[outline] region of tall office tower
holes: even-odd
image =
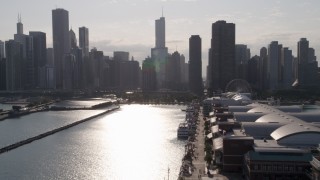
[[[74,88],[74,80],[73,78],[75,66],[75,56],[73,54],[69,53],[70,54],[65,54],[63,61],[63,72],[64,76],[63,77],[63,89],[68,90],[70,90]]]
[[[5,45],[4,42],[0,40],[0,59],[4,58],[5,56],[5,47],[4,49]]]
[[[2,90],[6,90],[6,62],[4,50],[5,49],[4,46],[5,46],[4,42],[0,40],[0,91]]]
[[[45,70],[46,72],[46,76],[43,81],[43,85],[42,87],[51,89],[55,89],[55,85],[56,81],[55,80],[54,57],[54,53],[53,48],[47,48],[47,61]]]
[[[189,39],[189,88],[191,92],[201,97],[203,94],[202,72],[202,60],[201,39],[199,35],[192,35]]]
[[[248,62],[250,58],[250,49],[247,48],[247,45],[241,44],[236,44],[235,47],[235,74],[236,78],[241,79],[247,80],[247,70]]]
[[[259,56],[255,56],[249,59],[247,68],[248,76],[247,80],[254,89],[258,88],[259,84],[258,85],[259,81],[259,61],[260,57]]]
[[[71,28],[69,32],[70,41],[70,45],[71,49],[73,49],[77,48],[77,39],[75,34],[73,30]]]
[[[262,90],[266,90],[268,86],[268,54],[267,54],[268,52],[266,47],[262,47],[260,50],[260,54],[259,67],[259,89]]]
[[[305,38],[301,38],[299,42],[298,43],[298,49],[297,47],[298,53],[298,58],[298,82],[301,87],[305,87],[317,85],[318,81],[318,77],[317,72],[318,64],[314,55],[314,50],[313,48],[309,48],[309,41]]]
[[[14,40],[22,44],[23,48],[22,52],[23,56],[21,67],[22,79],[22,87],[25,89],[31,89],[35,87],[35,80],[34,71],[35,73],[34,65],[34,61],[33,42],[33,37],[28,35],[23,34],[23,25],[21,21],[21,17],[20,15],[18,20],[17,27],[17,34],[14,34]]]
[[[6,80],[7,82],[6,77],[6,60],[5,58],[1,58],[0,61],[0,91],[2,91],[6,90]]]
[[[34,68],[33,66],[34,71],[35,87],[40,87],[40,78],[45,76],[45,74],[41,74],[40,72],[40,68],[44,67],[46,65],[47,61],[47,54],[46,37],[46,33],[42,32],[38,32],[33,31],[29,32],[29,37],[30,35],[33,39],[33,45],[34,63]]]
[[[283,72],[282,79],[282,88],[286,89],[290,89],[293,83],[293,60],[292,51],[290,50],[286,47],[285,47],[281,49],[281,61],[283,64],[283,69],[282,74]]]
[[[88,28],[84,27],[80,27],[79,30],[79,47],[82,48],[83,52],[83,54],[85,57],[89,57],[89,32]]]
[[[226,21],[218,21],[212,24],[211,54],[211,57],[209,61],[209,65],[211,69],[211,80],[209,88],[209,95],[212,95],[213,91],[224,91],[225,87],[231,80],[235,79],[235,24],[231,23],[226,23]]]
[[[311,63],[317,60],[317,57],[315,56],[315,52],[314,48],[309,48],[308,51],[308,63]]]
[[[269,83],[268,89],[270,90],[274,90],[278,89],[279,85],[279,68],[282,68],[278,65],[280,64],[281,51],[282,45],[278,44],[278,42],[277,41],[273,41],[269,44],[268,49],[268,71]]]
[[[156,91],[157,87],[156,86],[156,77],[155,64],[154,60],[149,57],[143,61],[142,68],[142,91],[146,92],[155,91]]]
[[[155,48],[152,48],[151,51],[151,58],[156,61],[155,62],[157,82],[157,87],[160,88],[164,88],[165,75],[166,69],[166,65],[168,54],[168,49],[169,48],[165,47],[165,19],[164,17],[160,17],[162,18],[156,20],[155,23],[155,38],[156,36],[155,43]]]
[[[168,59],[168,61],[166,69],[166,83],[165,87],[172,90],[177,90],[175,91],[181,90],[181,65],[180,60],[181,62],[181,57],[179,52],[175,51]]]
[[[298,50],[297,48],[298,56],[298,60],[299,64],[302,64],[308,62],[308,58],[309,42],[306,38],[301,38],[299,42],[298,43]]]
[[[12,40],[10,40],[5,42],[6,56],[6,87],[8,91],[22,90],[23,86],[22,85],[22,75],[23,77],[22,70],[23,50],[23,45],[19,42]]]
[[[17,29],[17,34],[23,34],[23,25],[21,21],[21,16],[22,15],[18,14],[18,18]]]
[[[64,76],[63,71],[63,64],[64,56],[70,52],[70,47],[69,26],[69,12],[63,9],[54,9],[56,10],[52,10],[52,18],[53,38],[54,60],[55,75],[56,83],[56,88],[58,89],[62,89],[63,87],[63,80]]]

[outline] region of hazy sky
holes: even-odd
[[[307,38],[311,47],[315,48],[317,55],[320,50],[320,0],[314,0],[89,0],[8,0],[1,2],[0,11],[1,22],[0,40],[4,41],[13,38],[13,34],[16,33],[16,26],[18,13],[22,14],[25,35],[30,31],[42,31],[47,33],[48,48],[52,46],[52,9],[63,8],[69,11],[69,24],[78,36],[78,27],[85,26],[89,28],[90,48],[95,47],[106,55],[112,56],[112,52],[118,50],[129,51],[131,56],[140,61],[150,55],[150,50],[155,44],[155,20],[161,16],[161,8],[163,7],[166,20],[166,44],[172,54],[176,49],[185,55],[188,62],[188,40],[191,35],[199,34],[202,39],[203,67],[207,65],[207,57],[211,36],[211,24],[218,20],[225,20],[236,24],[236,44],[247,44],[251,51],[251,55],[258,54],[260,48],[267,45],[274,40],[293,50],[294,55],[296,56],[297,43],[302,36]]]

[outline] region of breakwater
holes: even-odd
[[[0,149],[0,154],[4,153],[17,148],[24,145],[43,138],[61,131],[72,127],[85,122],[93,119],[97,117],[108,113],[112,111],[116,110],[120,108],[120,106],[116,106],[101,113],[99,113],[93,116],[83,119],[67,125],[60,127],[44,133],[38,135],[21,141],[15,143],[7,146]]]

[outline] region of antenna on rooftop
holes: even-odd
[[[163,5],[162,7],[162,18],[163,16]]]

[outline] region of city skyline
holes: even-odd
[[[261,47],[266,47],[272,41],[277,41],[285,47],[289,47],[293,51],[293,55],[297,57],[297,42],[304,37],[308,39],[311,47],[314,47],[317,56],[317,50],[320,49],[320,39],[317,35],[320,29],[320,13],[316,10],[320,2],[313,0],[307,1],[287,0],[279,1],[275,0],[266,2],[256,2],[252,0],[246,0],[242,3],[236,2],[226,2],[203,0],[147,0],[123,1],[119,0],[107,1],[75,1],[73,0],[66,2],[58,0],[44,3],[40,2],[14,0],[6,3],[0,10],[1,16],[7,18],[3,20],[1,31],[0,40],[5,41],[13,38],[13,34],[16,32],[17,14],[21,14],[25,32],[34,31],[41,31],[47,33],[47,41],[48,47],[52,47],[52,28],[51,11],[56,8],[62,8],[69,11],[70,20],[69,28],[77,29],[83,26],[87,27],[90,31],[90,49],[96,47],[107,55],[111,56],[114,51],[130,51],[130,56],[134,56],[140,63],[146,56],[151,56],[150,49],[154,47],[155,38],[154,35],[154,20],[162,16],[161,11],[163,6],[163,15],[166,19],[166,45],[171,53],[177,50],[186,56],[186,60],[189,61],[188,48],[188,40],[191,35],[199,34],[202,38],[203,44],[202,52],[203,70],[203,76],[205,76],[205,68],[208,63],[208,50],[210,46],[211,32],[211,25],[218,20],[224,20],[236,24],[236,44],[246,44],[251,50],[251,55],[258,55]],[[31,4],[37,4],[34,8]],[[76,30],[77,39],[79,38]],[[40,6],[41,8],[33,9]]]

